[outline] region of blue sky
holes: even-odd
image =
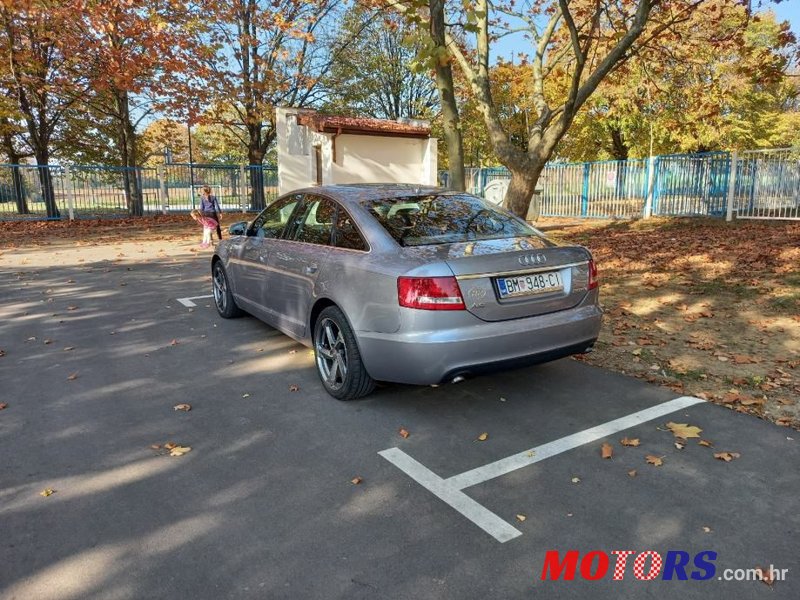
[[[752,7],[755,12],[762,12],[768,10],[772,10],[776,15],[779,21],[789,21],[791,28],[798,40],[800,40],[800,0],[784,0],[777,4],[769,0],[752,0]],[[522,34],[516,34],[500,40],[493,48],[493,56],[501,56],[508,58],[516,52],[530,53],[530,42],[523,39]]]
[[[792,30],[799,39],[800,37],[800,0],[785,0],[779,4],[761,2],[762,8],[771,8],[775,13],[779,20],[787,20],[791,23]]]

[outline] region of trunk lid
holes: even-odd
[[[534,316],[568,309],[580,304],[588,291],[590,254],[585,248],[578,246],[558,246],[543,238],[529,237],[403,248],[405,253],[417,254],[428,262],[445,262],[456,276],[468,311],[484,321],[500,321]]]

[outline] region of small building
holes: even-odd
[[[437,185],[437,139],[431,137],[430,122],[421,120],[406,120],[398,121],[323,115],[309,109],[277,108],[276,113],[279,194],[283,194],[295,189],[316,185],[355,183],[407,183],[425,185]]]

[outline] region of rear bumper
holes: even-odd
[[[435,384],[450,380],[457,375],[474,374],[548,361],[584,351],[594,343],[600,331],[602,312],[593,301],[568,310],[528,318],[497,322],[484,322],[474,318],[450,328],[447,323],[447,315],[441,314],[441,326],[433,329],[389,334],[358,331],[357,335],[364,365],[371,376],[376,380],[412,384]]]

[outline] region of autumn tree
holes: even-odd
[[[24,118],[19,114],[18,106],[13,92],[11,75],[8,63],[0,63],[0,118],[0,150],[5,156],[5,160],[0,162],[6,162],[10,164],[10,181],[3,180],[4,187],[3,194],[3,200],[7,200],[13,196],[18,214],[26,214],[30,212],[27,202],[25,191],[25,184],[19,166],[23,159],[33,155],[24,145]]]
[[[327,76],[320,82],[326,95],[320,110],[395,120],[402,118],[431,118],[438,107],[436,87],[427,71],[418,67],[418,59],[423,47],[412,27],[394,14],[385,15],[356,7],[345,16],[339,34],[339,43],[343,48]]]
[[[196,33],[203,47],[191,59],[190,63],[195,79],[189,89],[196,91],[195,95],[176,99],[185,103],[185,109],[194,122],[221,124],[242,141],[247,150],[247,158],[250,165],[261,166],[270,147],[276,139],[275,108],[279,106],[304,107],[317,100],[320,93],[319,81],[330,69],[341,47],[334,43],[333,18],[344,6],[341,0],[198,0],[194,9],[203,19],[203,28]],[[263,175],[259,168],[250,169],[253,209],[264,207]]]
[[[651,154],[791,145],[794,139],[791,134],[792,100],[798,96],[790,72],[797,45],[787,23],[778,23],[771,12],[749,14],[744,7],[732,0],[713,0],[702,5],[687,22],[678,25],[660,37],[658,44],[644,48],[604,80],[576,117],[574,124],[557,149],[557,155],[575,160],[620,159]]]
[[[168,118],[159,118],[149,123],[141,134],[140,159],[143,163],[152,166],[163,164],[166,158],[175,163],[189,163],[189,140],[187,124]],[[246,147],[239,138],[231,134],[229,129],[214,123],[200,124],[192,132],[192,157],[195,162],[208,163],[225,163],[238,165],[246,162]]]
[[[383,9],[387,8],[402,16],[414,29],[422,46],[418,51],[418,62],[431,71],[437,89],[440,109],[440,123],[446,147],[449,176],[449,187],[459,190],[465,190],[464,152],[462,132],[452,65],[452,57],[447,45],[447,24],[445,20],[445,0],[366,0],[371,6]]]
[[[447,4],[445,21],[453,25],[447,31],[448,47],[468,82],[482,116],[497,157],[511,171],[512,177],[505,200],[506,206],[518,215],[525,216],[540,173],[571,125],[578,112],[605,78],[634,54],[680,22],[688,20],[703,0],[617,0],[610,2],[591,0],[546,0],[518,5],[514,3],[491,3],[486,0],[478,0],[467,8]],[[520,150],[502,125],[491,91],[492,70],[491,57],[492,44],[502,35],[523,30],[530,40],[528,56],[533,70],[530,95],[535,111],[528,120],[527,146]],[[563,94],[556,98],[548,98],[545,85],[548,80],[558,76],[568,79]],[[457,36],[462,31],[470,42],[466,44]]]
[[[63,121],[65,114],[75,103],[84,82],[67,75],[72,60],[59,49],[58,38],[70,13],[63,5],[34,0],[4,0],[0,5],[0,57],[6,66],[5,82],[7,86],[7,98],[13,99],[13,111],[4,115],[8,126],[13,126],[14,118],[19,118],[24,129],[23,138],[41,169],[37,169],[42,193],[48,218],[59,218],[60,214],[56,201],[50,169],[45,167],[50,164],[53,137]]]
[[[153,3],[148,0],[75,0],[74,16],[58,40],[64,51],[81,59],[73,62],[72,75],[88,80],[90,93],[81,97],[80,101],[101,117],[111,122],[119,166],[123,167],[124,184],[129,213],[137,216],[143,214],[143,203],[138,174],[138,125],[154,110],[160,106],[159,97],[172,93],[171,85],[185,68],[186,37],[181,28],[191,24],[188,14],[176,3]]]

